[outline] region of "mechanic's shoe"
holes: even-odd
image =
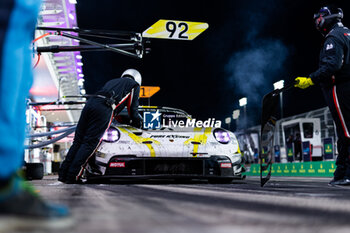
[[[337,164],[336,167],[336,169],[333,175],[333,179],[336,180],[340,180],[345,178],[346,176],[346,172],[347,168],[346,166],[341,164]]]
[[[87,173],[92,175],[101,176],[102,174],[102,173],[93,163],[89,163],[86,167],[86,169],[85,167]]]
[[[333,178],[328,184],[330,186],[334,186],[338,184],[339,182],[340,184],[340,181],[344,180],[342,179],[337,179]]]
[[[68,173],[66,176],[66,178],[65,183],[68,184],[81,184],[85,183],[81,180],[81,178],[80,176],[77,180],[77,176],[76,174]]]
[[[340,184],[337,185],[340,185],[345,186],[350,185],[350,179],[346,178],[344,178],[341,183],[340,181]]]
[[[58,182],[59,181],[63,183],[66,183],[68,181],[64,178],[59,176],[58,178]]]
[[[337,180],[333,178],[329,183],[330,186],[334,186],[339,185],[343,186],[350,185],[350,179],[346,178],[341,179],[337,179]]]
[[[7,186],[0,189],[0,232],[6,232],[38,230],[61,230],[69,228],[73,225],[73,221],[67,208],[62,206],[49,204],[42,200],[37,194],[33,187],[28,183],[20,178],[15,176],[11,180]]]
[[[85,183],[81,180],[80,179],[78,180],[67,179],[64,183],[69,184],[83,184]]]

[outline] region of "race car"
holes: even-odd
[[[237,139],[233,133],[223,128],[215,127],[213,122],[204,122],[201,127],[196,127],[195,120],[183,110],[173,108],[161,107],[146,107],[140,106],[139,113],[143,114],[144,121],[142,129],[138,129],[126,124],[113,123],[103,137],[102,142],[96,151],[85,172],[87,182],[91,181],[95,182],[101,179],[163,179],[206,179],[210,182],[221,183],[230,183],[234,179],[244,179],[242,173],[244,169],[242,162],[242,157]],[[119,121],[127,120],[127,114],[122,112],[119,117]]]

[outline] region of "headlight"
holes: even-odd
[[[119,140],[120,136],[120,131],[115,128],[112,127],[108,129],[103,136],[103,141],[110,142],[115,142]]]
[[[213,132],[215,139],[219,142],[223,144],[228,144],[231,140],[229,133],[229,132],[225,131],[227,130],[222,129],[218,128],[220,129],[215,129]]]

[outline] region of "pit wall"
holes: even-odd
[[[286,176],[309,177],[332,177],[336,167],[335,161],[320,161],[318,162],[312,162],[290,163],[280,163],[272,164],[272,168],[271,172],[272,176]],[[251,164],[249,169],[247,165],[247,171],[245,174],[248,176],[260,176],[260,164]],[[263,172],[266,173],[268,172]]]

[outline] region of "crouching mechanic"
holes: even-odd
[[[61,165],[59,171],[59,176],[58,180],[65,183],[80,183],[80,179],[83,171],[89,159],[94,153],[101,141],[103,135],[109,127],[115,115],[116,116],[127,106],[128,112],[131,119],[131,125],[135,127],[140,128],[142,124],[142,118],[138,112],[140,86],[141,84],[141,75],[136,69],[128,69],[122,74],[121,78],[114,79],[107,82],[104,87],[89,99],[83,109],[76,129],[73,143],[65,159]]]
[[[341,19],[343,18],[343,13],[341,9],[332,6],[328,6],[320,9],[318,13],[314,15],[316,27],[326,39],[320,54],[319,69],[310,75],[309,78],[303,77],[296,78],[296,81],[300,81],[295,86],[303,89],[315,84],[320,85],[327,104],[331,112],[334,121],[336,125],[338,139],[337,143],[338,151],[338,156],[336,162],[337,167],[334,173],[334,177],[329,184],[332,185],[350,185],[350,160],[349,156],[350,142],[350,30],[342,25]]]

